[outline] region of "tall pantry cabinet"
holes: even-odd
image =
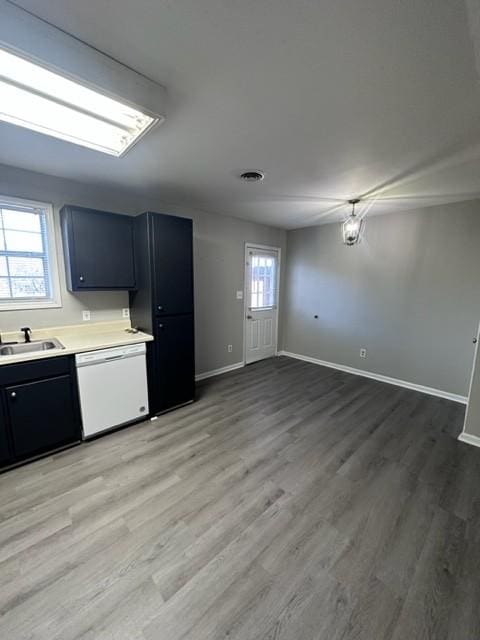
[[[149,400],[151,413],[158,413],[194,400],[194,324],[193,291],[193,236],[191,219],[151,212],[147,212],[134,218],[134,237],[136,268],[137,290],[130,292],[130,309],[132,325],[152,334],[155,342],[148,344],[147,359],[149,386]]]

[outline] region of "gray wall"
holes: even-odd
[[[480,297],[478,291],[480,268],[479,230],[480,200],[370,218],[367,222],[364,241],[356,247],[346,247],[341,242],[339,224],[331,224],[288,232],[287,240],[287,259],[283,313],[283,348],[288,351],[385,375],[461,395],[467,395],[473,356],[472,339],[476,332],[480,316]],[[367,348],[367,359],[361,359],[358,354],[361,347]]]
[[[278,246],[285,250],[286,233],[282,230],[229,217],[162,203],[160,198],[139,193],[121,192],[117,189],[101,189],[75,182],[0,165],[0,194],[53,203],[58,226],[58,210],[64,203],[69,203],[134,215],[148,209],[162,212],[193,217],[194,234],[195,305],[196,321],[196,371],[200,373],[243,361],[243,301],[236,299],[236,291],[243,289],[244,257],[244,245],[245,241]],[[92,292],[73,295],[66,290],[64,265],[59,231],[57,227],[57,244],[61,285],[62,308],[30,311],[0,311],[0,332],[18,328],[27,324],[33,327],[46,327],[82,323],[81,313],[84,308],[92,310],[92,321],[121,319],[121,308],[128,306],[128,295],[123,292]],[[233,353],[227,353],[227,344],[233,344]]]

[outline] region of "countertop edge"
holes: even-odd
[[[87,344],[68,347],[66,345],[64,349],[56,349],[49,352],[43,351],[34,353],[0,356],[0,366],[4,366],[12,364],[26,363],[43,359],[77,354],[91,351],[95,351],[141,343],[150,342],[154,340],[152,335],[141,332],[137,334],[131,334],[114,339],[110,335],[105,341],[100,344]],[[63,343],[69,341],[63,336],[58,339]],[[96,339],[101,339],[101,334],[98,334]]]

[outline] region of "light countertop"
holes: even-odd
[[[32,328],[31,341],[42,340],[50,338],[55,338],[60,341],[65,348],[11,355],[0,356],[0,365],[16,363],[79,353],[84,352],[152,341],[154,337],[144,332],[129,333],[125,330],[131,328],[128,321],[122,320],[121,321],[92,323],[85,325],[76,325],[38,329]],[[16,341],[20,343],[24,341],[23,333],[15,332],[2,333],[2,342]]]

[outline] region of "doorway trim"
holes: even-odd
[[[471,397],[474,378],[476,371],[476,367],[478,359],[478,355],[480,338],[480,323],[479,323],[474,341],[475,345],[470,379],[468,392],[463,426],[462,431],[458,437],[458,440],[475,446],[480,447],[480,437],[474,435],[467,432],[466,429],[469,416],[469,402]]]
[[[248,251],[251,249],[256,249],[274,251],[278,252],[277,295],[275,330],[275,356],[277,356],[279,352],[278,347],[278,333],[281,298],[280,294],[281,288],[281,248],[277,246],[267,245],[246,241],[244,248],[244,263],[243,310],[243,363],[246,367],[246,337],[248,308],[247,291],[247,277],[248,273],[247,266],[247,261]]]

